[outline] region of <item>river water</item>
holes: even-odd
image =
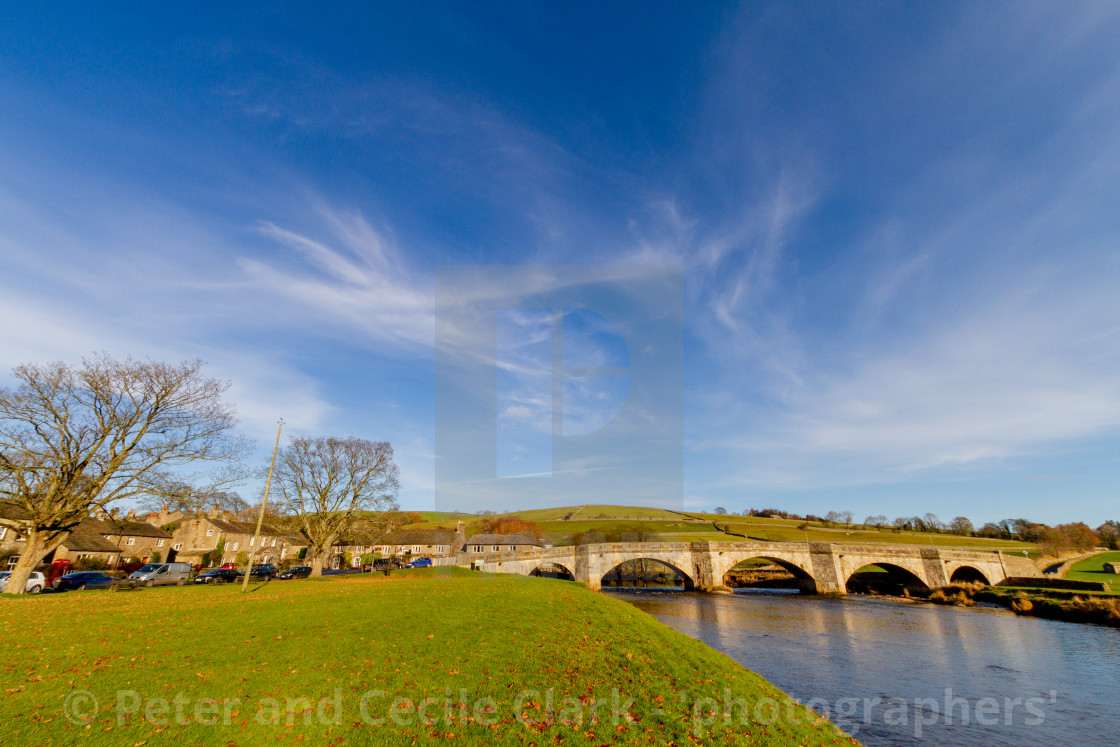
[[[1120,631],[1110,628],[1021,617],[1002,609],[960,608],[857,597],[806,596],[776,591],[717,595],[626,590],[606,592],[657,617],[662,622],[717,649],[821,713],[866,745],[1111,745],[1120,744]]]

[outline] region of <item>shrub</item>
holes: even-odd
[[[108,564],[103,560],[96,558],[80,558],[72,562],[70,569],[71,572],[83,571],[104,570],[108,569]]]

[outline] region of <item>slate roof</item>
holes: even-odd
[[[0,518],[4,518],[12,521],[25,520],[29,518],[28,512],[20,506],[7,501],[0,501]]]
[[[68,551],[79,552],[121,553],[122,549],[103,537],[97,524],[101,524],[97,520],[87,519],[76,527],[62,544]]]
[[[455,531],[443,529],[429,528],[431,529],[402,529],[393,531],[384,535],[372,544],[397,545],[449,545],[453,543],[455,536]]]
[[[151,537],[169,539],[171,535],[159,528],[145,522],[127,520],[111,519],[107,520],[90,519],[86,520],[103,535]]]

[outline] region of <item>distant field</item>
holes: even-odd
[[[1110,585],[1114,592],[1120,592],[1120,575],[1106,573],[1103,569],[1104,562],[1120,563],[1120,552],[1111,552],[1097,555],[1074,564],[1064,578],[1072,580],[1094,582],[1103,582]]]
[[[707,521],[745,523],[760,523],[774,525],[783,525],[796,526],[804,523],[804,519],[773,519],[766,517],[758,517],[740,516],[725,514],[715,514],[692,512],[684,512],[686,516]]]
[[[642,533],[671,534],[686,532],[714,538],[722,535],[713,525],[680,521],[665,521],[647,520],[628,522],[624,520],[604,520],[582,521],[577,520],[561,522],[542,522],[538,524],[545,533],[554,539],[576,533],[617,531],[621,527],[637,530]]]
[[[574,506],[538,509],[510,512],[503,516],[517,516],[529,521],[539,522],[563,520],[567,515],[575,513],[575,520],[614,519],[654,519],[677,520],[684,518],[681,513],[658,508],[589,504],[584,506]]]
[[[796,541],[907,544],[966,547],[989,550],[1026,551],[1033,560],[1038,558],[1037,546],[1029,543],[945,534],[930,534],[876,529],[825,527],[818,523],[809,523],[806,530],[797,529],[804,520],[776,519],[697,513],[679,514],[665,509],[604,505],[587,505],[582,508],[575,506],[512,512],[502,516],[516,516],[535,523],[554,541],[575,533],[618,531],[619,525],[630,525],[641,532],[658,534],[661,541]],[[445,512],[420,512],[426,521],[411,526],[421,528],[454,528],[458,521]],[[466,518],[468,535],[479,531],[478,522],[487,517],[471,516]],[[564,521],[563,517],[577,511],[572,520]]]

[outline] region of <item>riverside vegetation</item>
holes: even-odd
[[[977,602],[995,604],[1012,610],[1019,614],[1071,622],[1092,623],[1120,627],[1120,597],[1113,594],[1059,591],[1048,589],[1003,587],[991,587],[980,584],[953,584],[933,591],[929,598],[931,602],[961,606],[972,606]]]
[[[564,581],[473,573],[457,568],[398,572],[390,578],[361,575],[261,584],[247,595],[232,587],[165,587],[125,595],[90,592],[3,598],[0,613],[9,649],[3,665],[5,696],[0,707],[9,744],[157,745],[361,744],[419,744],[444,739],[460,744],[690,744],[855,744],[850,738],[732,660],[626,604]]]

